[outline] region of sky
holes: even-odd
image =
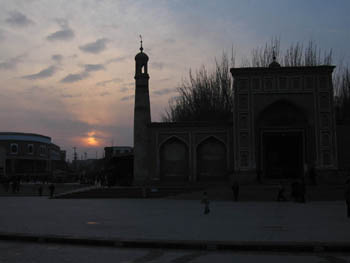
[[[176,89],[188,75],[189,69],[195,70],[204,65],[209,68],[214,65],[215,58],[220,58],[223,52],[231,52],[233,46],[238,62],[250,56],[252,49],[263,45],[273,37],[280,38],[282,48],[297,42],[306,43],[312,39],[323,50],[333,49],[334,65],[340,61],[346,64],[350,63],[350,15],[350,0],[240,0],[168,0],[140,0],[136,1],[112,0],[0,0],[0,131],[39,133],[51,137],[53,142],[66,151],[68,159],[72,159],[73,147],[77,147],[79,156],[86,152],[88,158],[102,157],[104,146],[133,146],[134,58],[139,51],[139,34],[143,37],[144,52],[149,55],[150,94],[152,121],[160,121],[171,97],[177,96]]]

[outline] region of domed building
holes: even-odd
[[[0,176],[23,176],[32,177],[45,176],[49,174],[54,170],[61,167],[65,160],[65,151],[62,151],[59,146],[53,144],[50,137],[42,135],[30,133],[6,132],[0,132]]]

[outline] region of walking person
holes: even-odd
[[[313,186],[317,185],[316,176],[317,176],[315,168],[315,165],[312,165],[309,171],[309,177],[312,185],[315,185]]]
[[[279,202],[282,201],[287,201],[287,200],[284,194],[285,192],[285,188],[282,183],[281,181],[278,187],[277,201]]]
[[[207,194],[207,192],[204,192],[203,195],[203,199],[202,197],[201,203],[204,204],[204,214],[208,214],[210,211],[209,206],[209,202]]]
[[[298,188],[298,183],[295,179],[293,182],[292,180],[291,187],[291,198],[295,201],[293,202],[297,202],[298,200],[298,192],[297,194]]]
[[[262,182],[261,177],[262,173],[261,169],[259,169],[261,168],[257,169],[257,181],[260,185]]]
[[[238,201],[239,193],[239,184],[237,180],[235,180],[232,186],[233,195],[234,197],[234,201]]]
[[[345,189],[345,197],[347,208],[347,217],[350,218],[350,178],[348,178],[346,182]]]
[[[304,203],[306,202],[305,196],[306,192],[305,182],[303,180],[300,180],[299,184],[298,182],[298,188],[299,188],[298,190],[299,202]]]
[[[43,190],[43,188],[41,184],[40,184],[38,188],[38,192],[39,196],[42,196]]]
[[[50,195],[51,198],[53,198],[54,192],[55,191],[55,187],[53,183],[51,183],[49,187]]]

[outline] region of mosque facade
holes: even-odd
[[[188,183],[219,181],[231,181],[235,178],[244,181],[252,181],[257,179],[295,179],[303,177],[306,168],[314,167],[320,177],[327,178],[333,176],[338,169],[338,157],[336,127],[334,108],[332,78],[333,66],[282,67],[274,58],[269,67],[234,68],[230,70],[233,78],[234,108],[231,121],[226,123],[204,122],[188,122],[160,123],[151,121],[149,90],[148,57],[141,46],[140,52],[136,56],[135,78],[134,133],[134,181],[135,185],[176,182]]]

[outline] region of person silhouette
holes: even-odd
[[[232,186],[232,189],[235,202],[236,201],[238,201],[239,193],[239,184],[237,180],[235,180]]]
[[[41,195],[42,197],[43,189],[42,185],[39,185],[38,189],[38,193],[40,197]]]
[[[204,204],[204,214],[208,214],[210,211],[209,206],[209,202],[207,194],[207,192],[204,192],[203,195],[203,199],[202,197],[201,203]]]
[[[50,195],[51,198],[53,198],[54,192],[55,191],[55,187],[53,183],[51,183],[49,187]]]
[[[345,198],[347,209],[347,217],[350,218],[350,178],[348,178],[346,182],[345,189]]]
[[[277,200],[278,202],[283,201],[287,201],[287,200],[284,194],[285,190],[285,187],[284,187],[282,182],[280,182],[278,187],[278,191]]]

